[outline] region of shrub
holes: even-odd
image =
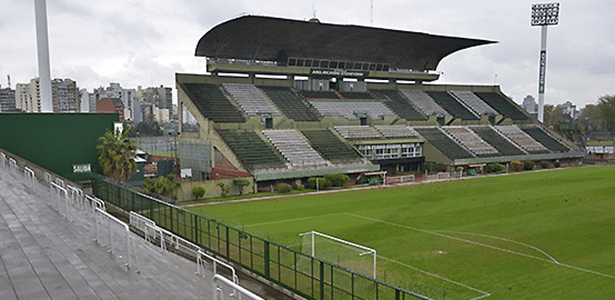
[[[541,168],[545,169],[550,167],[550,165],[549,161],[544,160],[540,162],[540,164]]]
[[[524,161],[523,164],[523,169],[526,170],[532,170],[534,167],[535,163],[532,161]]]
[[[248,179],[239,177],[241,178],[234,178],[232,181],[233,184],[238,187],[239,193],[239,195],[242,195],[243,191],[243,188],[250,185],[250,181]]]
[[[318,186],[321,188],[326,186],[327,181],[325,178],[321,178],[314,177],[310,178],[309,178],[307,182],[307,186],[311,189],[316,189],[316,180],[318,180]]]
[[[295,187],[296,189],[302,191],[300,190],[304,190],[305,186],[302,184],[297,184]]]
[[[561,166],[561,162],[560,164],[559,160],[558,160],[553,163],[553,164],[555,168],[559,168]]]
[[[279,183],[277,187],[279,193],[287,193],[291,191],[292,189],[292,188],[289,184],[283,183]]]
[[[501,164],[495,163],[491,163],[493,164],[489,164],[484,168],[485,173],[494,173],[501,172],[505,170],[505,166]]]
[[[228,196],[228,192],[230,191],[232,187],[230,186],[225,185],[223,182],[221,182],[217,184],[218,188],[219,186],[221,190],[221,195],[222,197],[226,197]]]
[[[443,164],[436,164],[432,163],[427,165],[428,172],[431,173],[445,172],[447,168],[447,166]]]
[[[174,200],[176,197],[175,192],[181,185],[180,183],[176,182],[173,174],[169,174],[167,177],[162,176],[158,177],[152,180],[150,178],[146,178],[143,182],[142,188],[147,191],[160,195],[173,198]]]
[[[324,177],[327,181],[331,183],[331,186],[341,187],[342,186],[349,181],[349,176],[348,176],[344,174],[329,174],[324,176]],[[326,182],[325,185],[326,187]]]
[[[463,167],[459,166],[456,168],[456,169],[457,172],[461,172],[465,169]]]
[[[525,165],[521,162],[516,160],[510,162],[510,172],[518,172],[523,170],[524,166]]]
[[[205,195],[206,191],[206,189],[202,187],[198,186],[200,187],[194,187],[191,191],[195,198],[195,200],[200,200],[198,199],[202,197]]]

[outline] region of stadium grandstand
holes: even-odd
[[[443,164],[452,168],[459,166],[483,166],[488,163],[507,163],[514,160],[558,160],[562,163],[577,163],[584,156],[583,151],[534,119],[501,91],[499,86],[443,85],[434,84],[441,74],[436,69],[440,61],[448,55],[467,48],[496,43],[492,41],[359,26],[326,24],[317,20],[303,21],[257,16],[244,16],[216,25],[199,40],[195,55],[206,58],[208,74],[176,74],[180,115],[180,156],[183,169],[190,169],[194,180],[209,179],[219,174],[242,172],[252,175],[261,188],[284,181],[290,182],[333,173],[347,174],[352,178],[364,172],[386,171],[392,174],[400,172],[423,172],[426,163]]]

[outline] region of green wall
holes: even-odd
[[[103,136],[107,129],[113,130],[113,123],[119,121],[119,115],[112,114],[67,113],[63,114],[47,113],[0,113],[0,148],[1,148],[35,164],[68,179],[76,181],[90,177],[86,173],[73,173],[73,165],[90,164],[93,173],[102,173],[98,163],[98,152],[96,148],[99,137]]]

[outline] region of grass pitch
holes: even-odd
[[[398,275],[440,288],[465,298],[500,299],[612,299],[615,294],[615,167],[587,167],[516,174],[493,177],[334,193],[267,200],[201,206],[190,209],[196,212],[206,210],[243,223],[255,228],[281,236],[296,244],[301,244],[300,233],[314,230],[376,249],[378,253],[378,279],[390,281]]]

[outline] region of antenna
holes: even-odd
[[[10,75],[7,75],[8,86],[9,90],[11,86],[11,82]]]
[[[373,0],[371,0],[370,15],[370,25],[373,26]]]
[[[313,17],[315,20],[316,16],[316,12],[315,5],[313,2]]]

